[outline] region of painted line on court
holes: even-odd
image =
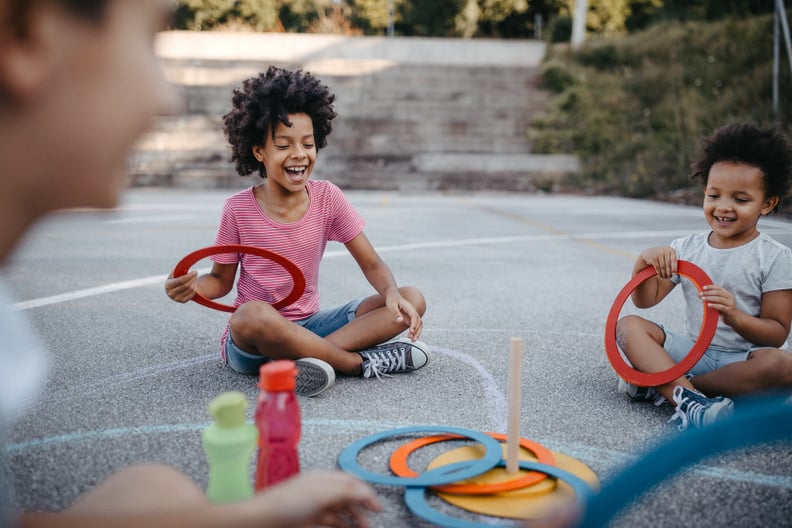
[[[19,302],[12,305],[12,309],[21,311],[39,307],[46,306],[88,297],[130,289],[157,284],[163,284],[169,275],[166,274],[113,283],[102,286],[84,289],[46,297]],[[205,273],[209,271],[209,267],[204,269],[198,269],[199,273]]]
[[[688,233],[687,231],[640,231],[638,232],[622,232],[579,234],[551,234],[465,239],[385,246],[377,248],[378,253],[398,252],[425,249],[432,249],[462,247],[474,245],[501,244],[509,244],[517,242],[528,242],[566,240],[573,240],[596,244],[595,240],[608,239],[625,239],[655,237],[670,237]],[[134,288],[164,283],[168,275],[163,274],[143,278],[128,280],[90,288],[19,302],[12,305],[12,309],[19,310],[26,310]],[[325,258],[331,258],[350,255],[346,250],[325,252]],[[207,268],[197,270],[201,273],[209,272]],[[610,248],[609,252],[624,253]],[[603,245],[600,249],[609,247]]]
[[[587,445],[563,442],[555,442],[551,440],[533,439],[552,450],[557,451],[590,463],[597,463],[607,462],[609,466],[615,468],[612,474],[618,473],[621,468],[638,460],[640,455],[602,448],[598,448]],[[792,476],[766,474],[750,471],[706,465],[696,464],[694,469],[683,469],[679,474],[691,473],[697,475],[716,479],[792,490]]]
[[[433,327],[427,331],[433,334],[439,333],[456,335],[461,333],[476,334],[494,334],[501,335],[508,334],[537,335],[550,335],[580,337],[591,337],[602,338],[602,332],[576,332],[560,330],[559,331],[545,330],[538,329],[534,330],[523,328],[487,328],[483,329],[464,327],[459,328],[439,327]]]
[[[532,226],[560,237],[569,236],[573,236],[564,231],[518,214],[495,207],[482,204],[467,200],[467,202],[479,209],[506,218],[525,224]],[[584,244],[607,253],[619,255],[634,261],[637,255],[602,244],[595,242],[590,238],[572,238]],[[675,238],[679,235],[674,235]]]
[[[169,424],[126,427],[63,434],[6,445],[5,454],[12,456],[22,456],[40,450],[63,444],[80,444],[113,440],[137,435],[199,433],[209,425],[209,421],[200,423]],[[308,419],[303,421],[303,426],[306,430],[317,429],[319,435],[346,435],[356,433],[367,433],[412,426],[419,427],[423,424],[384,422],[340,419]],[[722,480],[792,490],[792,476],[764,474],[760,473],[705,465],[698,465],[689,472],[695,475]],[[610,460],[622,466],[637,460],[636,455],[614,450],[595,448],[582,444],[560,443],[535,439],[550,449],[569,455],[591,465],[597,465],[605,459]]]
[[[146,216],[141,216],[129,217],[106,220],[101,223],[105,224],[127,224],[150,223],[156,223],[170,221],[193,220],[195,215],[182,214],[177,215],[168,215]]]
[[[210,422],[188,424],[169,424],[126,427],[63,434],[7,445],[6,454],[17,455],[61,444],[95,442],[120,438],[136,435],[198,433],[208,426]],[[508,404],[504,391],[492,375],[477,359],[463,352],[436,346],[435,352],[468,365],[476,371],[491,409],[487,415],[496,417],[497,422],[490,430],[507,430]],[[621,467],[638,459],[634,454],[582,444],[558,442],[551,439],[534,439],[551,449],[561,452],[590,464],[601,464],[607,460],[609,467]],[[773,475],[711,466],[697,466],[693,473],[715,479],[788,489],[792,489],[792,476]],[[333,419],[303,419],[303,427],[307,430],[318,428],[324,435],[333,429],[335,434],[352,434],[360,432],[373,432],[410,426],[421,426],[417,424],[363,420]],[[142,368],[132,372],[120,374],[106,380],[82,386],[92,392],[107,385],[114,385],[155,375],[164,372],[216,359],[217,354],[213,353],[165,364]]]
[[[477,373],[484,390],[486,402],[493,408],[490,416],[496,417],[497,423],[491,428],[497,431],[506,431],[508,420],[508,402],[504,392],[499,386],[490,372],[476,359],[471,355],[458,351],[442,347],[432,347],[433,352],[450,357],[473,368]]]
[[[198,433],[210,425],[211,421],[196,423],[170,424],[121,427],[63,434],[6,445],[5,452],[11,455],[18,455],[62,444],[80,444],[90,442],[96,442],[138,435],[165,434]],[[325,430],[329,428],[336,429],[343,433],[364,432],[380,430],[384,428],[395,428],[404,427],[409,424],[402,424],[372,421],[348,420],[307,419],[302,422],[303,427],[308,428],[316,427]]]
[[[84,383],[58,391],[51,390],[44,393],[39,400],[33,407],[37,408],[47,406],[53,403],[61,403],[103,391],[110,387],[116,388],[123,384],[138,380],[213,361],[221,362],[220,351],[181,360],[144,367],[112,376],[106,377],[94,382]]]

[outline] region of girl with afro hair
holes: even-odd
[[[233,93],[231,110],[224,118],[224,129],[238,174],[245,176],[258,172],[263,181],[226,199],[215,244],[242,244],[271,250],[294,262],[305,277],[306,289],[299,299],[278,310],[271,305],[291,293],[292,279],[279,264],[248,254],[222,254],[214,256],[212,271],[199,277],[195,271],[166,281],[166,292],[175,302],[188,302],[197,293],[214,300],[231,292],[238,268],[236,307],[221,338],[221,353],[227,365],[239,372],[257,376],[261,364],[278,359],[293,359],[298,369],[297,392],[307,396],[316,395],[333,385],[336,374],[369,378],[415,370],[428,364],[429,348],[419,340],[426,304],[422,293],[414,287],[399,287],[387,265],[382,261],[363,231],[365,223],[337,186],[330,182],[310,179],[320,148],[325,147],[336,114],[332,106],[335,98],[326,86],[308,72],[271,67],[266,72],[247,80]],[[376,293],[332,308],[320,308],[318,283],[320,262],[328,240],[343,242]],[[407,330],[406,338],[391,340]]]

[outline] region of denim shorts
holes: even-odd
[[[750,353],[759,348],[753,348],[746,350],[727,350],[709,347],[699,361],[692,368],[689,373],[695,376],[707,373],[734,362],[747,360]],[[664,332],[666,337],[664,347],[676,364],[686,357],[693,347],[695,342],[687,336],[681,336],[665,329],[662,325],[658,325]]]
[[[321,337],[325,337],[339,329],[355,319],[355,313],[363,299],[357,299],[340,306],[319,311],[305,319],[295,321],[293,322]],[[230,331],[225,340],[225,351],[226,363],[234,370],[243,374],[258,375],[260,366],[271,359],[257,354],[252,354],[241,349],[234,343]]]

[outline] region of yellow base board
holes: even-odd
[[[471,512],[492,516],[519,519],[536,519],[541,517],[552,508],[564,502],[574,500],[574,492],[571,487],[562,481],[550,478],[528,487],[512,491],[489,495],[462,495],[434,492],[448,503]],[[599,489],[599,481],[593,470],[580,461],[564,454],[553,451],[557,466],[581,478],[595,489]],[[428,470],[452,463],[481,458],[484,454],[482,446],[472,445],[448,451],[429,462]],[[497,468],[473,478],[458,483],[491,483],[514,479],[514,475],[501,468]],[[536,461],[529,451],[521,448],[519,456],[521,460]],[[504,457],[506,448],[504,443]]]

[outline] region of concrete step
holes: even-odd
[[[577,157],[562,155],[467,155],[459,153],[426,153],[415,156],[386,155],[321,156],[313,173],[314,179],[327,179],[346,189],[375,189],[401,191],[446,190],[549,191],[557,187],[563,174],[579,171]],[[229,162],[218,160],[196,162],[184,159],[179,163],[147,166],[132,164],[130,171],[133,186],[173,186],[195,188],[243,188],[260,182],[256,175],[240,177]]]
[[[229,160],[230,155],[222,129],[222,116],[229,111],[233,89],[272,64],[311,71],[325,82],[336,95],[337,118],[327,148],[321,152],[314,175],[354,188],[447,189],[455,186],[523,190],[543,188],[560,174],[577,170],[576,159],[534,156],[525,131],[532,121],[543,112],[549,96],[541,90],[538,67],[544,52],[543,43],[527,41],[472,41],[448,39],[390,39],[304,35],[167,32],[159,38],[158,49],[169,79],[181,89],[186,104],[181,115],[161,119],[137,146],[130,170],[135,185],[160,185],[238,187],[256,181],[237,176]]]
[[[157,54],[167,60],[188,60],[288,63],[297,64],[309,64],[313,61],[338,60],[347,61],[358,60],[372,60],[384,63],[436,65],[441,66],[473,66],[536,67],[540,65],[545,53],[545,45],[542,41],[523,40],[426,38],[422,37],[370,37],[314,34],[169,31],[158,34],[156,45]]]

